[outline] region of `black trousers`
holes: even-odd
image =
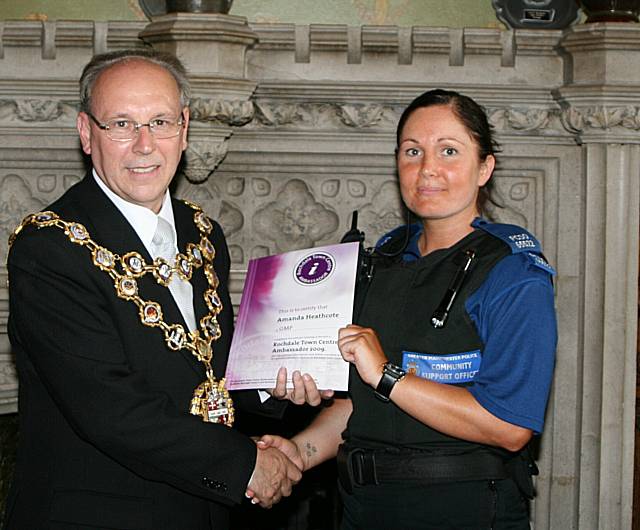
[[[452,482],[424,485],[395,484],[355,486],[352,494],[348,494],[339,486],[344,508],[341,530],[508,530],[529,530],[528,505],[512,479]]]

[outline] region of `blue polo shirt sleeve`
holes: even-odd
[[[484,346],[481,365],[472,385],[468,389],[481,406],[504,421],[530,429],[537,433],[542,432],[546,407],[554,369],[557,332],[553,290],[549,272],[540,267],[532,256],[525,253],[507,255],[493,269],[481,287],[468,298],[465,305],[467,312],[476,326]]]

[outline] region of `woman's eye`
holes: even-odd
[[[445,147],[442,152],[446,156],[451,156],[457,154],[457,150],[455,148],[451,147]]]
[[[417,156],[421,153],[420,152],[417,148],[409,148],[405,150],[405,154],[408,156],[412,157]]]

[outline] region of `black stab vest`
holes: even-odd
[[[483,349],[483,345],[475,327],[465,309],[465,301],[484,281],[496,263],[512,252],[506,243],[481,230],[476,230],[451,247],[435,251],[413,262],[405,262],[400,258],[373,258],[373,267],[369,278],[360,280],[357,288],[354,323],[374,329],[389,360],[395,364],[402,365],[402,351],[426,353],[433,355],[446,355]],[[393,447],[432,450],[459,451],[473,450],[485,446],[448,436],[425,425],[404,412],[392,402],[385,403],[375,397],[373,388],[362,381],[355,368],[351,366],[349,389],[353,404],[353,411],[344,434],[347,443],[368,448]],[[445,295],[449,285],[459,268],[466,250],[474,250],[475,257],[455,300],[447,321],[442,329],[432,327],[431,317]],[[385,243],[381,250],[388,251],[402,244],[400,235]]]

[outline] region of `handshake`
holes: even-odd
[[[264,508],[269,508],[291,494],[293,486],[299,482],[305,468],[301,454],[297,446],[293,441],[274,435],[266,435],[256,441],[258,448],[256,463],[253,474],[247,487],[245,495],[254,504],[258,504]]]
[[[293,440],[288,440],[279,436],[271,435],[266,435],[256,441],[258,448],[256,464],[245,494],[253,504],[258,504],[265,508],[269,508],[291,494],[293,486],[301,480],[305,466],[300,450]],[[318,390],[312,377],[307,374],[302,375],[296,370],[292,375],[292,388],[287,391],[287,372],[285,368],[281,368],[277,375],[275,388],[269,391],[272,397],[282,400],[288,400],[295,404],[302,404],[306,403],[313,406],[319,405],[323,399],[329,399],[334,395],[332,390]]]
[[[302,472],[336,456],[353,407],[350,398],[340,398],[334,400],[320,411],[309,426],[289,440],[275,435],[265,435],[256,441],[258,447],[256,464],[245,494],[255,504],[268,508],[290,494],[293,486],[301,480]],[[355,364],[364,381],[375,389],[381,377],[381,366],[387,361],[376,334],[372,329],[353,325],[340,329],[338,345],[345,361]],[[303,375],[296,371],[292,375],[293,387],[287,391],[286,384],[287,371],[283,367],[278,372],[275,388],[269,392],[277,399],[287,399],[297,404],[307,403],[314,406],[333,396],[333,391],[317,389],[312,377],[307,374]]]

